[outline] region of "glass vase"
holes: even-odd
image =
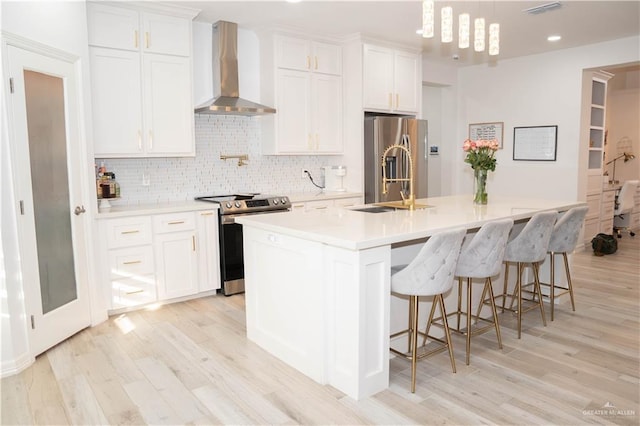
[[[486,189],[487,176],[488,170],[476,169],[474,171],[474,203],[477,204],[483,205],[487,204],[488,200],[488,195]]]

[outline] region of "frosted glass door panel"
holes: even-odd
[[[33,199],[42,307],[45,314],[77,299],[77,291],[75,275],[70,214],[70,200],[67,161],[64,92],[64,81],[60,78],[32,71],[24,71],[25,91]]]

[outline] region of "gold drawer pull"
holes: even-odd
[[[125,265],[139,264],[143,262],[141,260],[137,260],[135,261],[126,261],[122,263]]]
[[[141,231],[137,230],[132,230],[128,231],[122,231],[121,233],[122,235],[129,234],[139,233]]]
[[[143,289],[139,289],[141,290],[130,291],[125,293],[126,295],[130,295],[144,292],[145,290]]]
[[[183,221],[172,221],[167,223],[169,224],[167,225],[173,225],[182,224],[185,222]]]
[[[201,213],[201,216],[211,216],[214,214],[211,212],[204,212],[206,213]]]

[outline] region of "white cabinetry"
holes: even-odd
[[[613,218],[615,206],[615,189],[607,189],[602,193],[600,201],[600,227],[599,232],[604,233],[609,235],[613,234]]]
[[[265,139],[263,150],[266,154],[339,154],[343,151],[342,123],[342,51],[339,45],[281,36],[275,36],[275,102],[277,110],[274,137]]]
[[[292,204],[292,211],[307,211],[322,210],[333,207],[340,208],[345,208],[362,204],[362,200],[361,197],[350,197],[346,198],[326,198],[319,200],[310,200],[294,202]]]
[[[191,95],[191,17],[183,16],[178,17],[93,3],[88,3],[88,12],[91,76],[94,125],[94,152],[97,157],[142,157],[191,156],[195,154],[193,131],[193,113]]]
[[[106,251],[108,271],[108,282],[110,286],[111,305],[112,309],[126,308],[142,304],[150,303],[156,300],[155,268],[154,264],[152,240],[151,221],[149,217],[133,217],[129,218],[112,219],[106,222],[104,230],[106,242]]]
[[[170,299],[190,295],[198,292],[197,269],[198,262],[196,250],[196,231],[195,214],[192,212],[157,215],[153,216],[154,242],[154,248],[156,260],[156,280],[159,299]]]
[[[196,212],[197,231],[198,268],[199,273],[198,288],[199,292],[214,290],[221,288],[219,253],[219,232],[218,213],[215,209],[208,211],[204,211]]]
[[[363,51],[363,72],[364,76],[363,87],[363,102],[365,110],[399,113],[409,113],[416,114],[419,110],[419,105],[421,81],[419,55],[412,53],[368,44],[364,44]]]

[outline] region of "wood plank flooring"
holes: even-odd
[[[245,337],[243,296],[214,296],[112,317],[101,325],[83,331],[38,357],[34,365],[21,373],[2,380],[1,425],[28,424],[326,424],[473,424],[639,425],[640,421],[640,315],[640,237],[619,239],[619,251],[613,255],[595,258],[590,251],[576,254],[572,262],[577,310],[572,312],[567,300],[556,308],[556,319],[544,327],[536,310],[524,315],[522,340],[516,339],[515,318],[510,312],[500,315],[504,349],[499,351],[492,332],[473,338],[471,366],[464,365],[464,337],[453,336],[458,372],[452,375],[446,352],[419,362],[416,394],[409,393],[410,370],[408,361],[397,358],[391,360],[390,389],[358,402],[331,387],[319,385],[263,351]]]

